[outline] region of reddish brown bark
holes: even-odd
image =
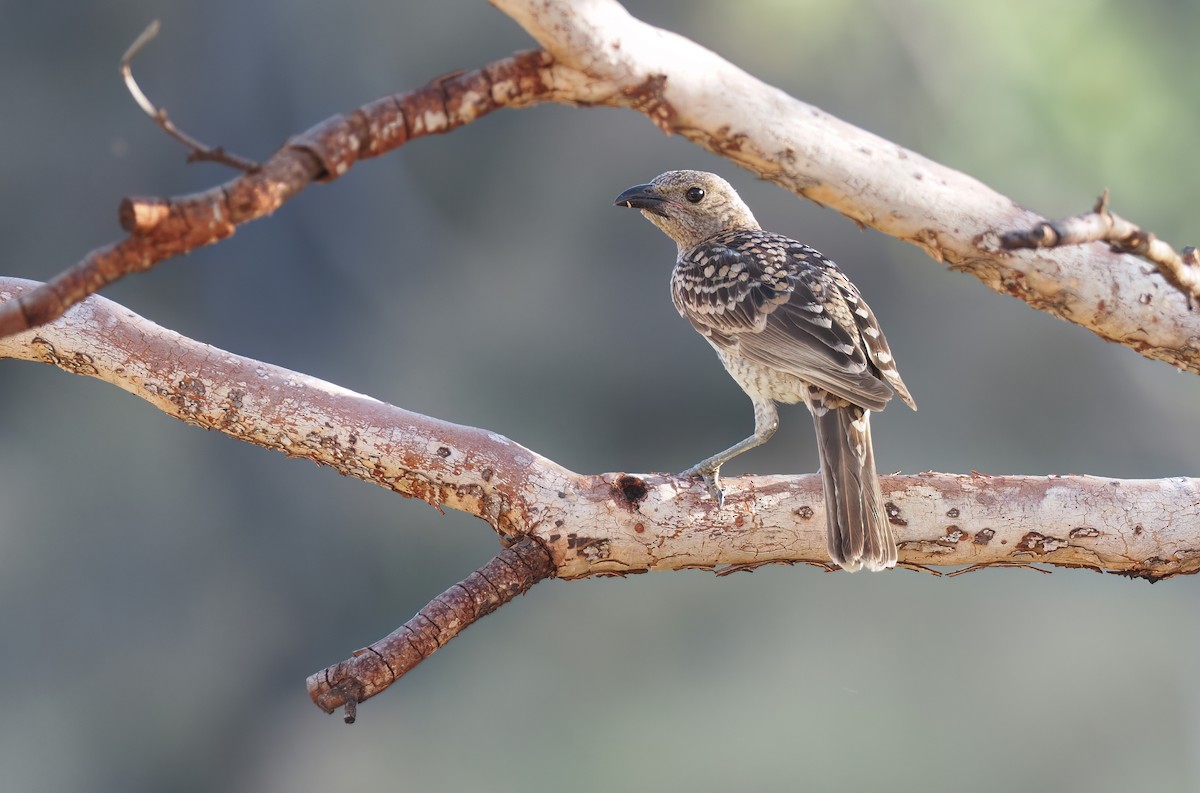
[[[149,269],[161,262],[230,237],[239,225],[268,216],[314,181],[328,181],[344,175],[359,159],[377,156],[401,146],[414,138],[447,132],[502,107],[532,103],[549,90],[541,72],[551,61],[543,51],[519,53],[480,69],[437,78],[421,89],[380,99],[343,116],[335,116],[292,138],[257,170],[200,193],[174,198],[126,198],[119,207],[119,221],[130,236],[92,251],[84,259],[35,290],[0,308],[0,338],[44,324],[62,315],[68,308],[127,274]]]
[[[317,705],[328,713],[345,706],[347,724],[355,721],[357,704],[383,691],[476,621],[525,592],[538,582],[554,575],[554,567],[549,555],[536,540],[528,537],[503,550],[483,567],[438,596],[396,631],[371,645],[355,652],[352,657],[309,677],[306,683],[310,696]]]

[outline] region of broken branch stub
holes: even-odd
[[[414,617],[388,636],[356,652],[348,659],[310,676],[307,681],[308,692],[314,703],[327,713],[346,706],[346,723],[353,723],[358,704],[382,692],[472,624],[528,590],[535,584],[555,574],[551,558],[535,539],[525,538],[506,548],[479,570],[448,589],[420,610]]]

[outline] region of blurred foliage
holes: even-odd
[[[1154,586],[1082,572],[993,571],[944,581],[909,573],[854,577],[786,567],[720,579],[697,573],[547,584],[473,628],[345,726],[309,705],[303,677],[389,631],[497,550],[487,526],[171,421],[116,389],[37,365],[0,364],[0,671],[4,680],[0,756],[7,789],[28,791],[293,790],[385,785],[412,789],[887,790],[1194,790],[1200,787],[1200,641],[1192,626],[1199,583],[1187,579]],[[179,332],[418,410],[503,433],[577,470],[677,470],[743,436],[753,423],[748,403],[668,302],[672,245],[638,216],[609,206],[617,191],[672,167],[702,167],[728,175],[767,227],[805,239],[842,263],[878,313],[922,412],[893,407],[875,421],[881,469],[1160,476],[1196,474],[1200,385],[1184,376],[945,271],[920,253],[756,180],[628,112],[545,107],[501,114],[366,163],[216,246],[113,286],[108,296]],[[1116,210],[1180,246],[1195,241],[1193,36],[1200,10],[1193,2],[984,3],[784,0],[639,2],[632,13],[693,38],[791,94],[978,178],[1047,216],[1078,213],[1107,185]],[[45,279],[118,234],[114,210],[123,194],[180,194],[228,179],[218,167],[184,165],[184,153],[135,110],[115,74],[119,54],[153,16],[165,27],[136,65],[143,86],[189,133],[256,158],[323,117],[532,45],[521,29],[484,3],[141,1],[41,4],[0,0],[1,247],[5,274]],[[807,471],[816,464],[808,418],[794,407],[776,438],[729,471]]]

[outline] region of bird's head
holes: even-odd
[[[752,230],[760,228],[752,213],[728,182],[715,174],[691,170],[667,171],[654,178],[651,182],[631,187],[616,198],[614,204],[640,210],[642,214],[676,242],[681,253],[720,233],[733,230]]]

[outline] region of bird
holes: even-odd
[[[894,394],[915,411],[916,404],[898,372],[894,358],[875,316],[852,282],[831,259],[799,241],[763,230],[746,204],[725,178],[702,171],[677,169],[621,192],[613,204],[637,210],[677,244],[677,257],[670,281],[674,307],[715,350],[726,370],[753,402],[755,425],[754,434],[686,470],[680,476],[700,477],[719,507],[724,503],[718,470],[731,459],[766,442],[778,428],[777,404],[805,403],[814,420],[827,519],[827,547],[833,562],[847,571],[888,569],[897,563],[897,548],[876,470],[869,423],[871,411],[881,411]]]

